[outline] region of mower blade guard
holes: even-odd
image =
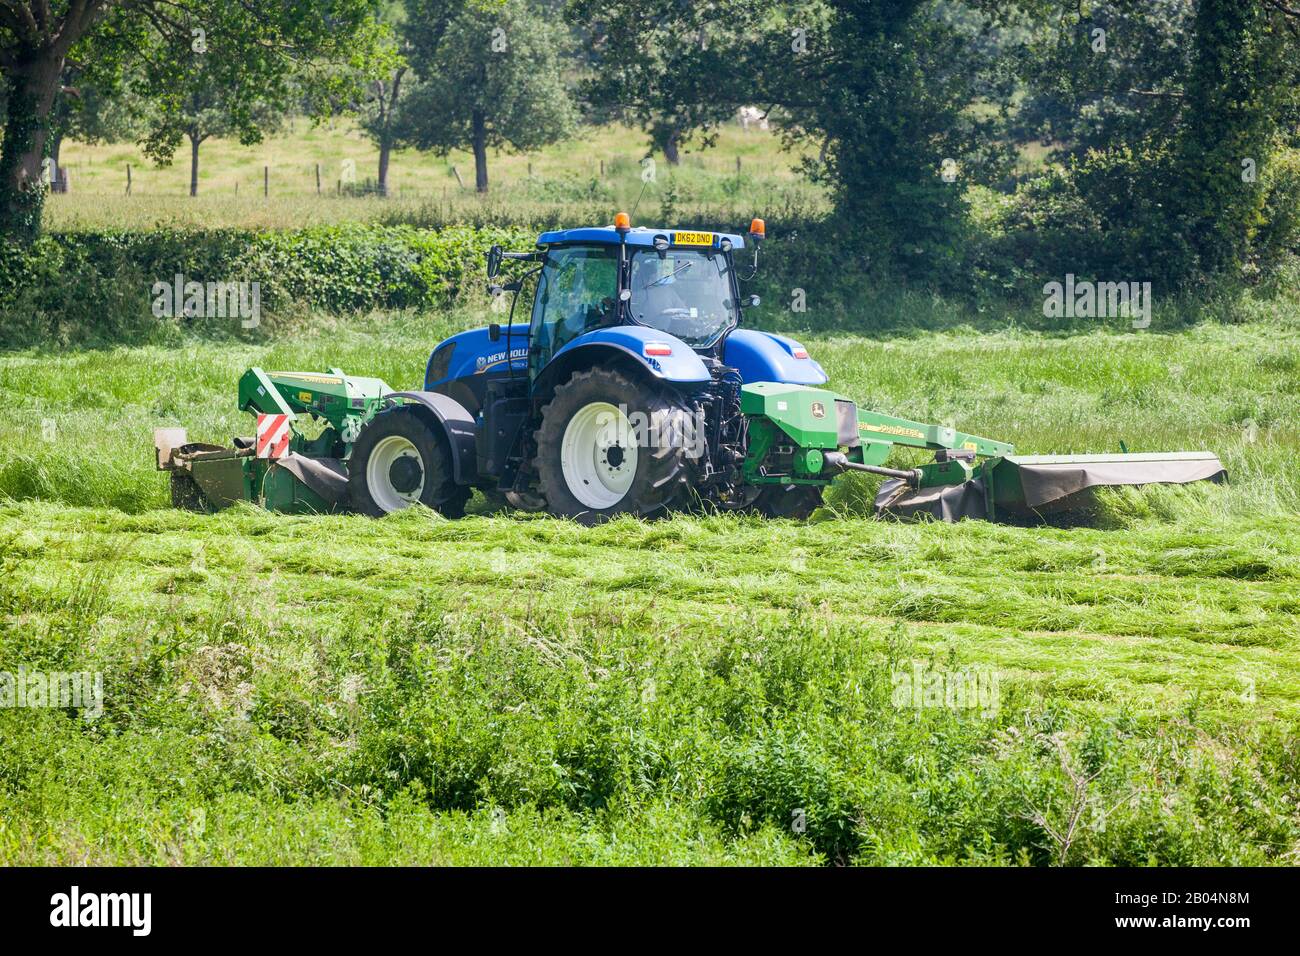
[[[966,517],[999,520],[1023,520],[1087,511],[1095,503],[1091,492],[1098,487],[1140,486],[1150,484],[1186,484],[1201,481],[1226,481],[1226,471],[1216,455],[1205,452],[1174,452],[1053,456],[1012,455],[988,460],[974,479],[961,484],[911,490],[896,480],[884,483],[875,502],[879,514],[906,517],[928,515],[938,520],[953,521]]]
[[[1204,452],[1172,452],[1101,455],[1011,456],[1000,460],[991,468],[993,500],[997,508],[1038,512],[1072,510],[1089,503],[1088,491],[1098,487],[1139,486],[1149,484],[1186,484],[1206,480],[1218,482],[1226,479],[1226,471],[1216,455]]]

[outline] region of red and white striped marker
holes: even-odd
[[[255,446],[257,459],[279,459],[285,456],[289,445],[291,416],[283,414],[258,414]]]

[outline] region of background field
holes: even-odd
[[[473,190],[473,157],[460,150],[442,158],[412,150],[395,151],[390,170],[390,197],[339,196],[340,180],[351,172],[360,191],[376,176],[377,150],[348,120],[315,127],[301,119],[260,144],[248,148],[235,141],[214,139],[202,144],[199,197],[189,197],[188,151],[181,151],[172,166],[157,168],[132,144],[64,144],[59,163],[69,169],[72,193],[51,196],[47,206],[48,225],[55,229],[175,226],[279,228],[345,221],[408,221],[434,224],[447,221],[541,221],[557,215],[611,218],[618,209],[631,209],[641,195],[646,148],[643,133],[617,126],[583,127],[581,138],[521,155],[494,151],[489,156],[490,192],[482,197]],[[639,221],[667,206],[734,208],[744,227],[754,215],[822,214],[829,208],[823,189],[808,183],[795,171],[802,153],[783,149],[777,133],[732,123],[720,129],[716,148],[683,154],[681,166],[673,168],[656,156],[655,178],[642,197]],[[269,196],[263,197],[263,166],[269,167]],[[132,193],[125,195],[127,165],[132,166]],[[316,164],[322,169],[322,195],[316,193]],[[468,185],[458,185],[453,166]]]
[[[1295,863],[1300,855],[1300,670],[1294,633],[1300,609],[1300,384],[1300,323],[1294,302],[1275,300],[1240,327],[1208,321],[1173,333],[980,331],[803,337],[841,389],[865,404],[1016,441],[1024,452],[1213,448],[1226,461],[1232,486],[1116,495],[1098,529],[894,525],[867,518],[870,482],[843,482],[812,524],[696,516],[587,529],[547,518],[477,512],[459,523],[418,511],[385,519],[281,517],[243,509],[208,518],[165,510],[165,480],[151,468],[150,430],[183,423],[195,439],[223,440],[248,428],[233,408],[233,380],[248,365],[343,368],[408,386],[418,380],[429,346],[449,331],[485,321],[481,311],[316,318],[269,342],[185,338],[167,346],[0,354],[0,660],[46,670],[103,670],[108,704],[99,722],[51,711],[0,711],[0,863],[433,863]],[[892,700],[897,675],[920,666],[997,676],[996,710],[912,706]]]

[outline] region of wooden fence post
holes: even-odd
[[[132,175],[131,166],[128,162],[126,166],[127,176],[126,195],[130,195],[132,190]]]

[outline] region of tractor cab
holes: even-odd
[[[746,246],[744,238],[732,234],[630,227],[626,214],[619,214],[613,226],[569,229],[543,233],[538,240],[538,253],[507,253],[495,247],[489,256],[489,277],[495,279],[505,258],[541,262],[525,276],[493,291],[520,293],[534,278],[536,283],[527,335],[527,368],[529,381],[536,381],[556,356],[581,337],[597,330],[628,326],[661,333],[662,342],[648,344],[645,357],[677,347],[720,359],[723,338],[740,323],[741,303],[733,252]],[[756,219],[751,228],[751,239],[762,239],[764,224]],[[510,325],[503,336],[512,340],[519,334],[518,326]]]
[[[543,234],[538,241],[547,249],[538,277],[529,331],[530,339],[529,370],[533,378],[568,344],[589,331],[616,326],[637,326],[660,332],[702,354],[716,354],[724,335],[736,326],[740,318],[740,296],[733,258],[734,250],[745,247],[743,237],[709,232],[637,229],[616,223],[615,227],[568,230]]]

